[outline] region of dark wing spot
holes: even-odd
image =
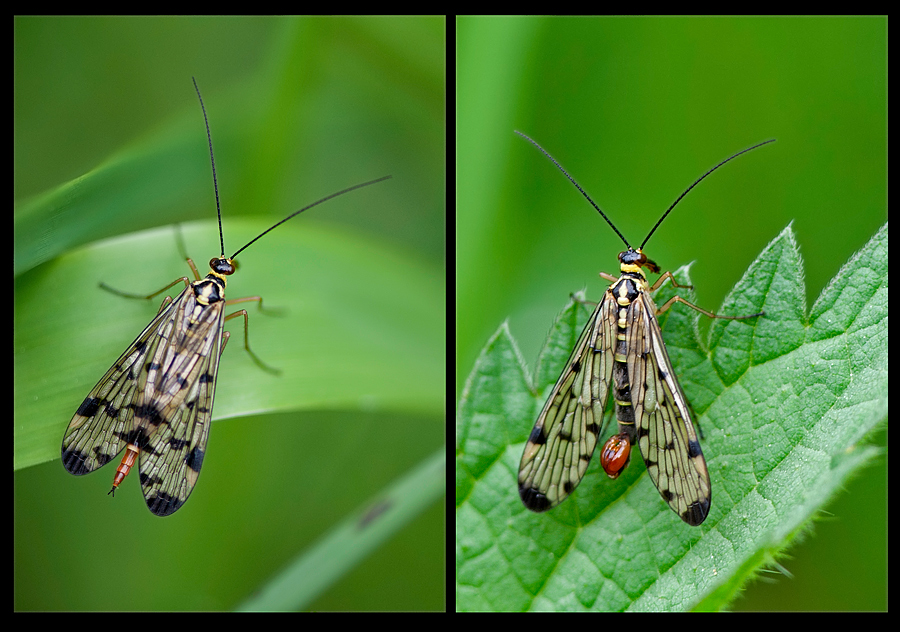
[[[699,442],[696,440],[691,440],[688,444],[689,457],[694,458],[698,456],[702,456],[702,451]]]
[[[542,445],[546,443],[546,437],[543,435],[542,428],[538,426],[535,426],[532,431],[529,437],[529,442],[535,445]]]
[[[161,517],[170,515],[179,509],[183,505],[185,500],[164,492],[160,492],[145,499],[148,507],[152,513]]]
[[[520,496],[524,505],[530,510],[536,512],[543,512],[550,508],[550,503],[545,494],[532,487],[525,487],[519,486]]]
[[[92,417],[96,415],[100,407],[103,403],[103,401],[88,396],[81,404],[75,414],[85,417]]]
[[[196,472],[200,471],[206,453],[198,447],[196,447],[190,451],[185,459],[185,463],[187,467]]]
[[[710,506],[710,503],[708,499],[704,499],[704,500],[692,503],[680,517],[688,524],[692,526],[698,526],[704,521],[708,514]]]
[[[68,450],[63,447],[62,454],[62,461],[65,468],[68,472],[74,475],[83,475],[93,471],[86,466],[87,455],[82,450]]]

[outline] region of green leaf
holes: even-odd
[[[714,321],[709,329],[709,348],[700,341],[697,313],[678,304],[660,317],[667,348],[704,433],[703,448],[712,481],[712,507],[708,519],[699,527],[686,526],[661,499],[637,457],[617,481],[608,480],[594,458],[581,485],[565,503],[545,514],[530,513],[519,500],[515,475],[527,436],[589,313],[582,305],[570,302],[554,325],[538,361],[535,386],[505,323],[487,343],[468,379],[457,410],[457,607],[461,610],[715,610],[725,608],[745,582],[802,531],[850,477],[879,453],[864,441],[887,416],[887,224],[838,272],[806,317],[801,257],[790,226],[767,246],[727,298],[719,314],[744,314],[764,310],[766,316],[748,321]],[[659,306],[673,294],[672,284],[665,284],[654,297]],[[686,267],[675,273],[680,283],[689,282]]]

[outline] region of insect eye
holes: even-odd
[[[209,263],[211,270],[219,274],[226,275],[232,275],[235,271],[235,267],[230,260],[222,258],[212,258]]]

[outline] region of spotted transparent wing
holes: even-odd
[[[72,419],[63,440],[62,462],[70,473],[78,475],[90,473],[111,461],[129,443],[140,450],[140,477],[145,500],[150,510],[160,516],[170,515],[185,502],[197,480],[207,440],[221,344],[224,300],[204,306],[197,302],[191,287],[187,288],[156,316],[88,395]]]
[[[72,418],[64,436],[62,444],[62,462],[67,471],[74,475],[83,475],[93,472],[113,460],[133,438],[133,421],[137,394],[146,378],[145,360],[158,342],[155,334],[163,322],[170,320],[177,305],[173,302],[162,307],[158,314],[128,347],[89,393]]]
[[[637,352],[629,354],[628,370],[637,429],[637,440],[650,477],[665,501],[688,524],[696,526],[704,521],[709,511],[711,499],[710,480],[705,460],[689,412],[686,399],[676,378],[666,351],[656,316],[657,309],[647,292],[642,292],[629,308],[629,347]]]
[[[148,432],[142,439],[140,459],[140,478],[145,501],[152,512],[161,516],[169,515],[182,506],[194,488],[203,462],[210,425],[218,365],[221,353],[224,300],[204,306],[197,303],[192,292],[188,292],[181,308],[176,310],[174,319],[159,335],[160,341],[153,364],[159,368],[150,369],[143,399],[154,404],[144,406],[152,410],[141,427]]]
[[[518,479],[520,496],[527,509],[538,512],[545,511],[559,505],[580,483],[588,467],[602,428],[603,414],[607,401],[613,365],[617,318],[615,301],[607,290],[582,332],[529,437],[521,460]]]

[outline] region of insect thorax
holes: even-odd
[[[209,305],[224,300],[225,290],[225,279],[211,272],[203,279],[192,283],[191,286],[197,302],[202,305]]]
[[[623,264],[621,277],[609,288],[609,292],[613,295],[620,309],[627,309],[629,305],[639,298],[641,293],[648,291],[648,282],[643,270],[638,267],[626,270],[626,266]]]

